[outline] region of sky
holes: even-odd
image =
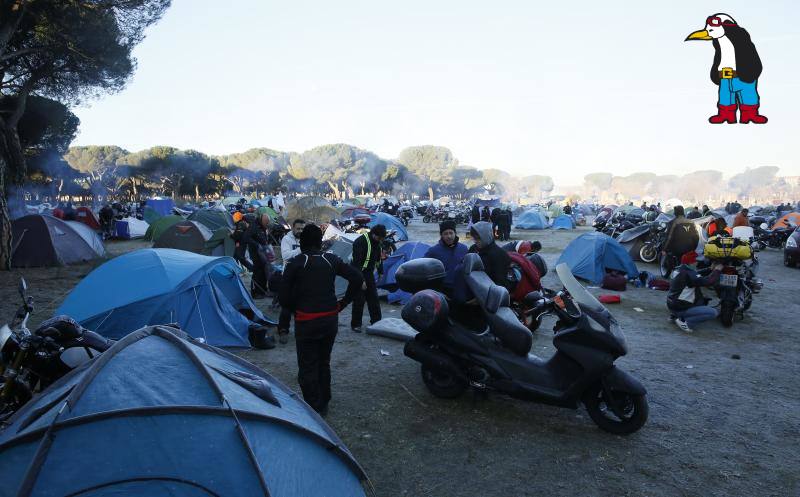
[[[124,90],[74,109],[82,123],[74,145],[118,145],[133,152],[158,144],[222,155],[259,147],[301,152],[326,143],[349,143],[391,160],[406,146],[431,144],[449,147],[462,165],[504,169],[516,175],[548,174],[559,184],[576,185],[589,172],[680,174],[702,169],[717,169],[731,175],[753,166],[780,166],[780,175],[800,175],[800,58],[800,1],[657,2],[589,1],[558,2],[442,0],[364,1],[174,0],[172,7],[135,50],[139,67]],[[717,88],[708,78],[714,52],[710,41],[683,41],[689,33],[704,27],[707,16],[720,11],[730,14],[751,35],[765,67],[758,84],[767,125],[710,125],[706,118],[716,112]]]

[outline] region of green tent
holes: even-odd
[[[212,232],[204,225],[196,221],[182,221],[165,229],[163,233],[154,241],[153,248],[171,248],[212,256],[233,256],[235,245],[230,236],[231,232],[228,228],[220,228]]]
[[[256,209],[256,213],[259,214],[267,214],[271,219],[276,220],[279,215],[275,210],[267,206],[263,206]]]
[[[213,232],[212,237],[206,241],[205,248],[206,255],[223,256],[233,256],[235,251],[235,243],[231,236],[231,231],[226,228],[219,228]]]
[[[160,213],[159,213],[153,208],[149,206],[145,206],[143,213],[143,217],[146,222],[152,226],[155,222],[163,217]]]
[[[191,221],[196,221],[202,224],[212,231],[215,231],[220,228],[225,228],[234,229],[234,224],[231,214],[226,211],[213,208],[206,209],[200,209],[191,214],[187,219]]]
[[[221,201],[222,205],[226,206],[233,205],[237,204],[243,197],[248,204],[251,200],[250,198],[244,195],[239,195],[237,196],[230,196],[226,197]]]
[[[175,215],[167,215],[169,216],[160,217],[150,224],[145,234],[144,240],[153,241],[160,237],[163,232],[168,228],[184,220],[181,216]]]

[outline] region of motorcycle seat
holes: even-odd
[[[507,289],[493,283],[483,269],[483,264],[477,254],[467,254],[464,259],[464,269],[467,285],[479,303],[487,319],[491,333],[498,338],[504,347],[519,355],[527,355],[532,345],[532,335],[529,329],[522,324],[510,308],[510,297]]]

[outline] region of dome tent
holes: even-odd
[[[394,230],[396,231],[396,241],[405,241],[409,240],[408,232],[400,219],[389,214],[380,212],[381,213],[371,214],[371,221],[367,224],[370,228],[378,224],[382,224],[386,227],[387,231]]]
[[[537,209],[530,209],[520,214],[515,221],[515,227],[518,229],[545,229],[549,227],[548,221],[544,213]]]
[[[76,229],[65,221],[49,215],[30,214],[17,219],[12,222],[12,252],[11,263],[12,267],[41,267],[60,266],[86,262],[98,257],[98,252]]]
[[[142,328],[120,341],[102,355],[66,375],[18,411],[0,435],[0,495],[75,495],[101,497],[131,495],[197,497],[210,495],[293,497],[325,495],[365,496],[370,486],[363,470],[329,426],[281,382],[255,366],[231,354],[192,340],[184,332],[164,326]]]
[[[166,229],[175,224],[184,220],[183,217],[176,215],[168,215],[158,219],[150,224],[144,236],[145,240],[152,241],[160,237],[160,236]]]
[[[571,241],[562,253],[556,264],[567,263],[574,276],[600,285],[608,269],[624,272],[630,278],[638,277],[639,272],[629,254],[615,239],[597,231],[586,233]]]
[[[174,224],[165,229],[158,238],[154,240],[153,248],[172,248],[205,255],[222,256],[232,256],[235,248],[234,241],[229,237],[230,231],[226,228],[221,228],[213,232],[199,222],[186,220]]]
[[[234,225],[232,215],[226,211],[214,208],[207,208],[203,209],[199,209],[192,214],[186,219],[190,221],[196,221],[204,225],[213,232],[220,228],[234,229]]]
[[[249,347],[248,328],[252,322],[269,322],[255,305],[239,277],[239,270],[234,260],[228,257],[209,257],[175,249],[140,249],[112,259],[90,273],[70,292],[56,313],[70,315],[84,326],[110,338],[120,338],[141,327],[154,324],[178,323],[182,329],[194,337],[202,337],[209,344],[218,346]]]
[[[561,214],[553,220],[552,227],[554,229],[575,229],[575,221],[573,217],[565,214]]]
[[[86,224],[78,221],[65,221],[66,224],[73,228],[96,253],[100,257],[104,257],[106,254],[105,248],[99,234]]]
[[[400,266],[407,261],[424,257],[431,245],[421,242],[409,242],[400,247],[383,262],[383,272],[377,282],[377,286],[389,290],[388,299],[388,303],[400,303],[405,304],[412,296],[410,293],[400,290],[394,274]]]

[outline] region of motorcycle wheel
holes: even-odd
[[[423,222],[425,223],[429,223],[431,222],[431,218],[428,216],[424,216],[423,218]]]
[[[655,261],[658,257],[658,253],[655,247],[649,244],[645,244],[640,248],[639,255],[643,262],[647,263],[651,263]]]
[[[429,391],[436,397],[450,399],[456,398],[462,395],[468,386],[465,381],[448,373],[433,370],[422,364],[421,369],[422,379]]]
[[[649,406],[645,395],[635,395],[623,392],[613,392],[609,394],[614,396],[613,400],[622,407],[622,416],[616,415],[608,404],[608,393],[603,389],[602,384],[598,382],[587,390],[583,398],[583,402],[591,419],[603,430],[613,434],[626,435],[636,432],[644,425],[648,418]]]
[[[720,320],[724,327],[730,327],[733,325],[733,321],[736,305],[732,302],[721,302],[720,307]]]

